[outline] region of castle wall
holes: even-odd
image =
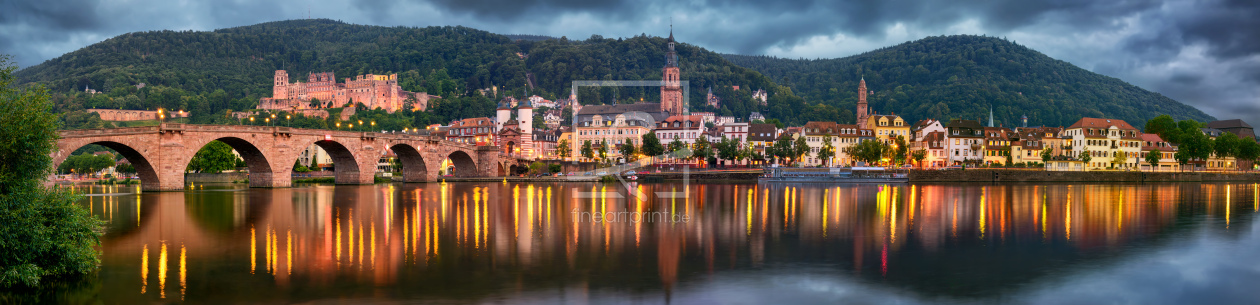
[[[273,97],[261,99],[258,108],[278,110],[311,109],[310,100],[317,99],[324,103],[313,108],[326,107],[338,108],[350,103],[361,103],[370,108],[380,108],[391,112],[403,109],[404,101],[409,97],[418,95],[401,89],[397,82],[397,74],[379,75],[368,74],[346,79],[344,83],[338,84],[333,72],[315,73],[309,74],[306,82],[288,83],[287,71],[277,70],[274,80]],[[415,107],[423,110],[427,106],[427,94],[423,101],[419,101]]]

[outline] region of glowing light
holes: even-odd
[[[144,244],[143,247],[141,261],[141,269],[140,273],[142,278],[141,294],[145,294],[148,282],[147,280],[149,272],[148,266],[149,268],[148,257],[149,257],[148,252],[147,244]]]
[[[187,286],[186,277],[187,272],[186,267],[186,255],[187,251],[184,245],[181,245],[180,261],[179,266],[180,264],[180,295],[182,301],[185,295]]]
[[[250,273],[254,274],[256,267],[256,256],[257,252],[256,247],[256,236],[255,229],[251,223],[250,247]]]
[[[164,241],[161,245],[159,257],[159,266],[158,274],[159,280],[160,298],[165,298],[165,286],[167,267],[167,247]]]

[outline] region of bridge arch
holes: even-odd
[[[404,182],[423,182],[432,180],[431,175],[423,157],[419,150],[413,146],[408,144],[393,144],[388,148],[395,153],[402,168],[400,170],[403,176]]]
[[[454,168],[454,177],[474,177],[478,176],[478,168],[474,159],[469,153],[461,150],[455,150],[448,155],[447,157],[451,162]]]
[[[146,150],[138,143],[126,143],[119,141],[101,140],[103,141],[79,141],[66,143],[60,146],[61,152],[58,156],[54,157],[53,168],[58,168],[70,155],[74,151],[84,146],[94,144],[103,146],[111,149],[117,152],[129,162],[130,162],[135,169],[137,175],[141,181],[142,188],[156,188],[160,186],[159,177],[157,170],[150,161],[151,159],[139,150],[132,146],[138,147],[142,150]]]
[[[274,177],[273,172],[272,160],[253,142],[242,137],[230,136],[225,136],[206,140],[203,142],[191,142],[190,150],[182,160],[182,171],[185,173],[193,158],[197,152],[214,141],[218,141],[226,144],[238,153],[245,163],[249,171],[248,179],[250,187],[271,187],[276,186],[275,180],[280,177]],[[280,186],[287,186],[285,182]]]
[[[371,183],[370,179],[366,182],[362,181],[361,169],[359,164],[359,160],[349,148],[340,142],[333,140],[321,140],[313,143],[325,151],[333,161],[335,179],[335,183],[340,184],[356,184]]]

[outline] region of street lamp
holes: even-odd
[[[255,119],[252,115],[249,119],[251,123],[251,125],[254,123]]]
[[[338,130],[339,129],[341,128],[341,122],[336,122],[336,126]]]

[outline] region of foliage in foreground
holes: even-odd
[[[12,76],[15,67],[9,64],[9,56],[0,55],[0,288],[38,285],[42,278],[85,274],[95,269],[99,262],[98,252],[93,247],[99,243],[101,222],[76,202],[80,198],[65,189],[44,187],[43,183],[52,169],[51,153],[57,134],[57,117],[53,114],[46,90],[41,87],[17,87]]]

